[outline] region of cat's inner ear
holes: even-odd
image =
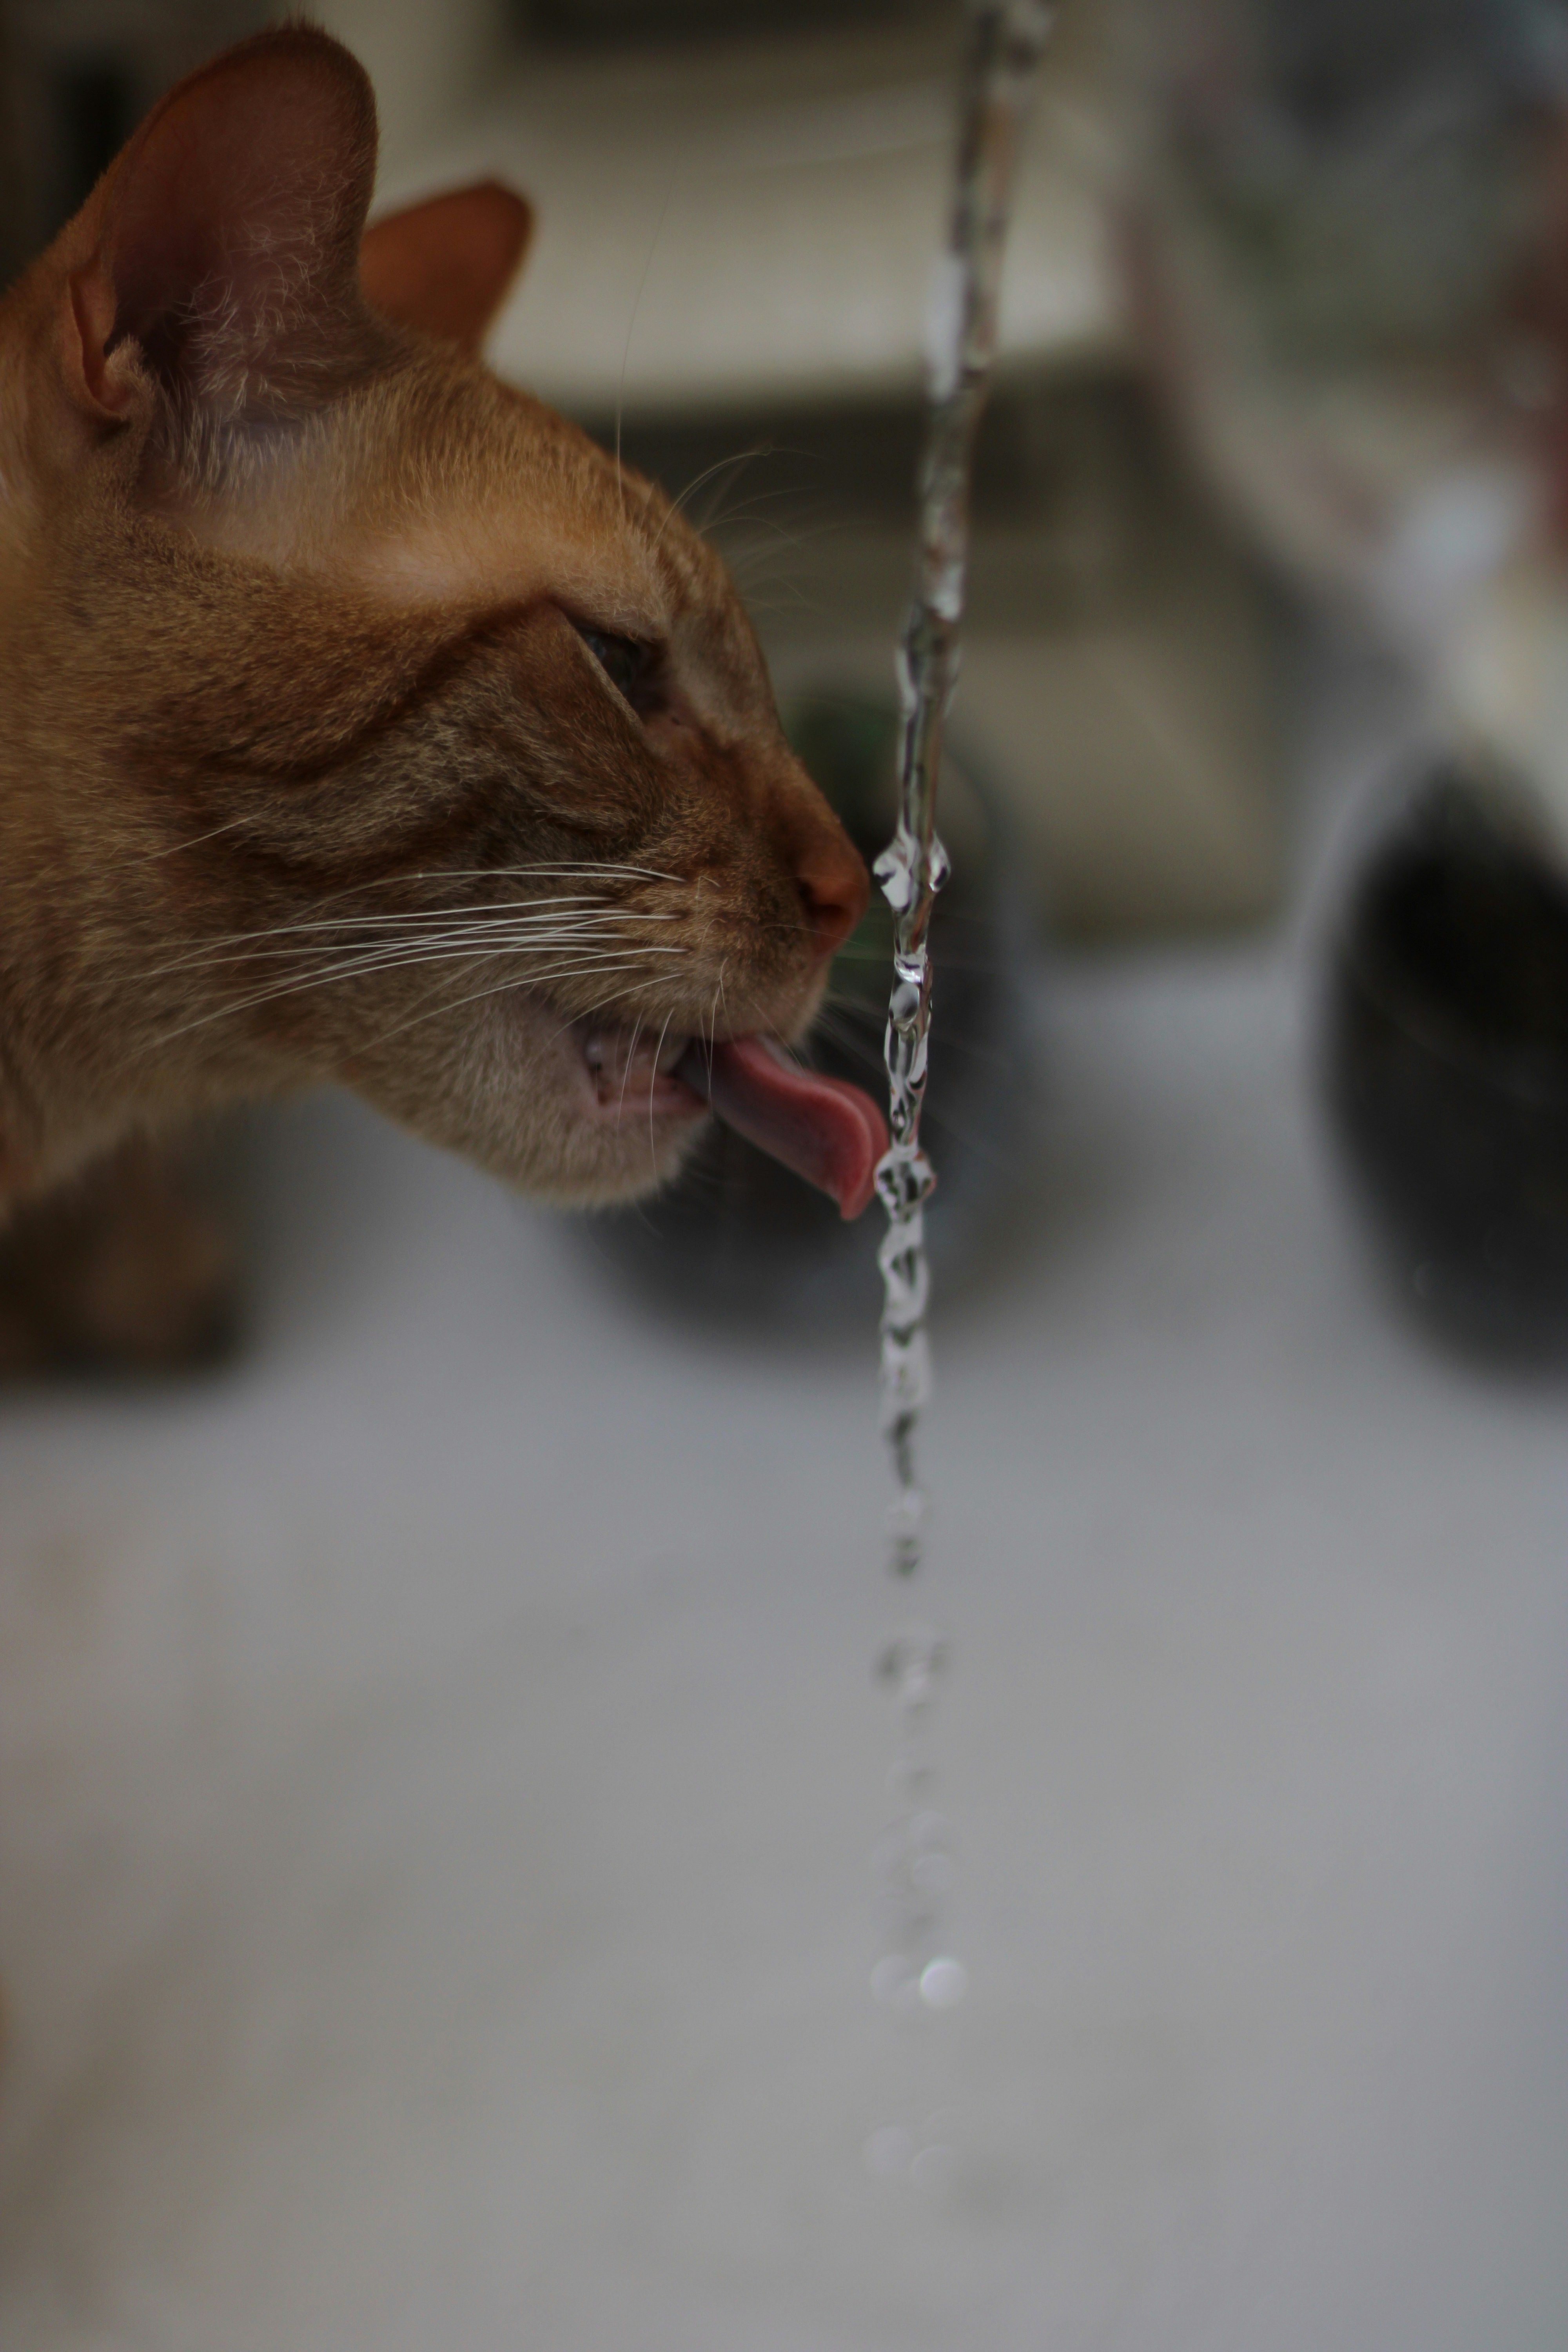
[[[363,68],[335,40],[301,26],[260,35],[176,85],[142,124],[63,239],[90,243],[87,257],[68,271],[63,327],[68,383],[79,403],[106,419],[128,415],[145,396],[148,376],[187,406],[232,421],[319,403],[362,365],[377,335],[360,292],[356,258],[374,179],[376,137],[374,97]]]
[[[518,274],[531,236],[534,216],[527,202],[500,183],[486,181],[440,194],[377,221],[365,233],[361,251],[361,279],[369,302],[384,316],[405,327],[456,343],[476,354]]]

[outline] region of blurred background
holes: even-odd
[[[668,1198],[622,1218],[551,1220],[336,1099],[257,1115],[224,1137],[133,1160],[12,1229],[0,1274],[0,1965],[10,2020],[0,2090],[0,2338],[18,2352],[300,2345],[776,2352],[952,2346],[1544,2347],[1568,2339],[1568,1947],[1564,1382],[1568,1333],[1568,4],[1541,0],[1065,0],[1021,167],[996,384],[978,452],[970,614],[942,796],[955,877],[939,909],[931,1135],[938,1309],[929,1608],[952,1635],[940,1737],[969,2000],[913,2054],[865,1990],[891,1721],[868,1669],[889,1620],[874,1385],[877,1243],[726,1135]],[[746,589],[795,741],[869,852],[891,828],[892,646],[909,589],[926,291],[944,222],[962,10],[852,0],[346,0],[316,12],[370,67],[383,119],[380,205],[498,173],[536,203],[536,242],[490,356],[683,498]],[[168,81],[271,13],[237,0],[5,0],[0,6],[0,257],[13,272],[48,239]],[[837,969],[823,1061],[875,1085],[888,937],[874,910]],[[862,2149],[890,2117],[955,2152],[933,2187],[867,2168]]]

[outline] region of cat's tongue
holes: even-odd
[[[707,1099],[715,1114],[754,1144],[835,1198],[845,1219],[858,1218],[871,1199],[877,1165],[888,1145],[883,1116],[867,1095],[849,1084],[798,1066],[761,1037],[749,1037],[717,1043],[710,1054],[694,1041],[676,1067],[676,1076]]]

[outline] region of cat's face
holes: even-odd
[[[363,77],[323,37],[290,32],[250,46],[177,91],[0,317],[0,343],[64,383],[59,414],[35,390],[23,456],[34,496],[10,542],[30,575],[30,654],[8,625],[0,656],[56,753],[53,790],[72,872],[90,866],[91,987],[59,1008],[85,1080],[145,1112],[327,1078],[346,1082],[410,1128],[542,1194],[578,1202],[622,1198],[668,1173],[702,1116],[701,1097],[673,1071],[694,1040],[797,1039],[816,1009],[828,959],[865,904],[861,863],[782,739],[756,641],[722,567],[661,494],[468,354],[517,261],[527,215],[495,190],[426,208],[374,230],[357,261],[374,148]]]

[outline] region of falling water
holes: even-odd
[[[956,175],[949,239],[934,277],[926,342],[930,417],[922,466],[917,584],[897,660],[902,715],[898,826],[874,873],[895,915],[894,970],[885,1040],[891,1142],[876,1175],[889,1225],[878,1252],[884,1282],[880,1361],[881,1422],[898,1490],[889,1513],[890,1570],[900,1581],[912,1579],[921,1563],[926,1510],[914,1445],[931,1377],[925,1320],[929,1288],[922,1213],[936,1178],[919,1141],[932,992],[928,933],[934,898],[947,876],[947,861],[934,826],[943,722],[955,680],[968,551],[968,503],[973,446],[996,344],[999,279],[1017,143],[1050,19],[1043,0],[971,0]],[[952,1874],[943,1822],[935,1807],[930,1716],[948,1645],[939,1627],[913,1620],[893,1633],[879,1662],[899,1706],[899,1748],[889,1784],[899,1813],[877,1851],[880,1954],[871,1979],[879,1998],[904,2016],[952,2008],[964,1993],[964,1969],[944,1948],[944,1899]],[[867,2155],[876,2169],[916,2171],[942,2151],[930,2134],[889,2125],[871,2136]]]

